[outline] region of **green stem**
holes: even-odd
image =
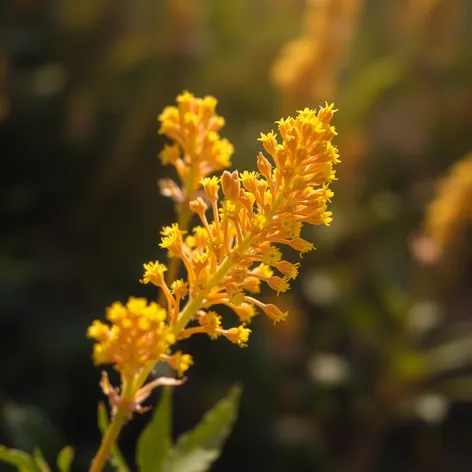
[[[122,428],[128,419],[130,413],[118,410],[114,416],[104,437],[103,438],[101,445],[97,453],[92,462],[89,472],[101,472],[103,469],[109,457],[112,448],[117,440]]]
[[[89,472],[101,472],[103,469],[110,455],[112,447],[114,446],[123,427],[129,419],[130,415],[128,411],[118,409],[113,416],[105,434],[102,439],[101,445],[92,462]],[[124,388],[122,399],[127,400],[134,398],[137,382],[127,382]]]

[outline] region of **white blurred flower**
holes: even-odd
[[[415,303],[408,312],[407,321],[407,326],[409,330],[417,334],[421,334],[425,333],[436,326],[439,322],[442,316],[442,312],[439,304],[431,300],[423,300]]]
[[[346,382],[349,376],[349,366],[345,359],[337,355],[328,353],[318,353],[311,357],[308,364],[308,371],[311,378],[316,382],[318,382],[328,386],[336,386]]]
[[[308,300],[315,304],[322,305],[330,305],[336,298],[339,292],[337,285],[332,277],[325,273],[321,273],[317,271],[309,271],[308,273],[304,273],[304,277],[302,279],[302,289],[304,294]]]
[[[413,405],[413,411],[419,418],[428,423],[438,423],[442,421],[447,414],[449,407],[448,403],[444,397],[438,394],[432,393],[428,393],[416,398]]]

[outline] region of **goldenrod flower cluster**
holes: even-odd
[[[288,291],[291,281],[297,277],[300,264],[284,260],[280,247],[287,246],[302,254],[313,249],[313,244],[300,236],[303,223],[329,225],[332,218],[326,207],[333,194],[328,185],[335,179],[334,167],[339,161],[337,149],[331,142],[336,133],[331,123],[335,110],[327,104],[318,111],[304,109],[294,118],[290,117],[277,122],[278,135],[273,131],[261,135],[260,141],[271,162],[261,151],[257,158],[257,172],[224,171],[220,177],[209,174],[228,165],[232,146],[216,134],[224,121],[214,113],[216,99],[209,97],[197,99],[187,92],[177,98],[179,108],[169,107],[160,115],[161,130],[175,141],[174,145],[166,147],[162,155],[163,160],[174,165],[189,195],[201,186],[200,194],[187,203],[200,224],[189,230],[175,223],[162,229],[160,247],[166,250],[171,260],[180,260],[187,274],[185,279],[166,280],[167,266],[157,260],[144,263],[144,274],[140,282],[157,286],[165,299],[166,309],[142,299],[131,298],[126,306],[116,303],[107,312],[108,326],[96,320],[89,329],[88,336],[95,340],[94,359],[97,364],[110,363],[127,378],[147,372],[152,363],[165,361],[182,376],[193,362],[190,355],[181,352],[171,353],[171,347],[176,342],[196,334],[206,334],[212,339],[223,337],[241,347],[246,346],[251,332],[249,326],[253,317],[260,311],[277,323],[289,315],[274,304],[267,304],[256,298],[264,283],[278,293]],[[218,306],[226,306],[234,311],[239,321],[229,328],[218,311]]]
[[[161,162],[165,165],[170,163],[174,166],[183,185],[183,190],[171,180],[164,180],[160,182],[162,192],[166,195],[172,197],[177,204],[188,200],[199,187],[202,178],[219,171],[230,166],[233,147],[229,141],[221,138],[218,132],[224,125],[224,118],[214,113],[217,102],[214,97],[196,98],[187,91],[177,97],[178,106],[166,107],[158,118],[161,123],[159,133],[167,136],[173,140],[174,144],[165,146],[160,155]]]
[[[96,319],[88,329],[88,336],[98,341],[94,346],[94,359],[97,364],[109,363],[116,365],[125,378],[131,377],[146,363],[160,358],[164,355],[169,353],[169,346],[175,342],[175,338],[170,329],[165,323],[166,312],[154,302],[148,303],[146,299],[130,297],[126,305],[116,302],[107,309],[106,318],[112,324],[109,326]]]
[[[417,45],[419,54],[425,55],[428,60],[432,60],[437,65],[451,57],[451,48],[455,39],[455,32],[460,21],[462,9],[462,4],[461,0],[408,0],[406,4],[398,5],[399,12],[396,16],[402,21],[404,32],[410,37],[410,41]]]
[[[272,70],[272,79],[274,83],[289,104],[297,104],[318,99],[322,97],[333,97],[339,71],[343,64],[348,45],[354,36],[358,21],[359,13],[363,0],[308,0],[306,10],[304,27],[301,35],[285,45]]]
[[[472,219],[472,153],[470,153],[454,165],[447,176],[440,182],[437,195],[428,207],[425,220],[425,232],[433,244],[436,251],[440,254],[450,245],[455,241],[462,231],[464,225]]]

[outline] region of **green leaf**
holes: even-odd
[[[5,447],[0,445],[0,461],[7,463],[16,467],[19,472],[41,472],[37,465],[35,461],[31,455],[19,450],[13,449],[9,449]]]
[[[111,449],[110,462],[114,467],[117,472],[131,472],[117,444],[114,444]],[[109,425],[109,420],[107,410],[105,404],[102,402],[98,403],[97,420],[98,427],[101,432],[103,437],[105,435]]]
[[[230,433],[233,425],[237,417],[241,387],[235,386],[229,392],[226,397],[217,403],[211,410],[207,412],[202,420],[195,428],[179,437],[175,446],[170,455],[164,470],[166,472],[204,472],[208,470],[211,465],[220,455],[222,448]]]
[[[164,465],[168,457],[172,443],[171,438],[171,420],[172,414],[171,395],[172,389],[169,387],[164,387],[159,404],[156,409],[151,420],[141,434],[137,446],[137,456],[136,458],[138,466],[140,472],[160,472],[164,470]]]
[[[41,448],[35,448],[33,452],[33,457],[36,463],[36,464],[41,472],[51,472],[51,471],[40,449]]]
[[[59,453],[57,459],[57,465],[60,472],[68,472],[70,471],[70,467],[73,460],[74,454],[74,449],[69,446],[65,446]]]
[[[407,64],[405,57],[391,57],[379,60],[366,65],[352,78],[347,86],[342,91],[342,95],[339,100],[339,103],[346,103],[348,108],[344,112],[343,120],[350,122],[359,122],[365,118],[382,95],[400,83],[405,76]]]

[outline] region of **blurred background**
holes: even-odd
[[[115,300],[125,301],[129,295],[155,297],[152,288],[139,284],[143,262],[163,258],[157,244],[161,226],[175,221],[171,202],[159,195],[156,179],[174,175],[155,158],[166,141],[157,134],[156,116],[185,88],[198,95],[212,94],[220,101],[217,110],[227,120],[221,134],[234,144],[233,168],[254,170],[260,132],[272,130],[274,121],[303,107],[318,107],[326,100],[336,102],[337,143],[343,163],[338,167],[332,226],[306,230],[318,249],[303,259],[301,274],[290,293],[276,299],[292,313],[288,320],[274,328],[268,320],[257,317],[247,350],[203,337],[184,347],[196,357],[187,384],[175,393],[175,434],[190,428],[237,381],[245,386],[239,421],[214,471],[281,471],[364,472],[471,471],[472,465],[472,280],[472,108],[472,2],[466,0],[13,0],[0,3],[0,193],[0,443],[30,451],[37,444],[50,461],[66,443],[76,447],[75,471],[86,471],[100,439],[96,423],[96,405],[103,398],[98,385],[100,369],[91,366],[91,342],[84,337],[87,325]],[[122,451],[132,463],[136,437],[149,418],[144,414],[127,426],[121,437]]]

